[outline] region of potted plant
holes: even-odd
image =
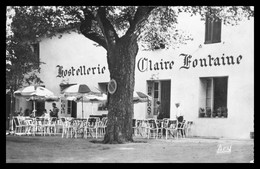
[[[227,108],[226,107],[222,107],[222,113],[225,118],[227,118]]]
[[[199,108],[199,117],[204,117],[205,115],[205,109],[203,108]]]
[[[211,117],[211,108],[207,107],[206,109],[206,113],[207,117]]]
[[[222,108],[220,106],[217,110],[217,114],[219,118],[220,117],[222,116]]]

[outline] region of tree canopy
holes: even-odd
[[[153,50],[161,47],[165,48],[174,47],[187,41],[193,38],[176,29],[178,14],[182,12],[189,13],[192,15],[201,15],[202,20],[206,14],[212,17],[220,17],[224,22],[224,24],[235,24],[243,18],[249,18],[254,16],[254,8],[249,6],[157,6],[100,6],[12,6],[7,6],[7,19],[12,19],[11,24],[6,26],[10,28],[12,34],[7,34],[6,43],[6,77],[8,86],[12,85],[15,75],[18,81],[22,82],[25,74],[33,70],[39,72],[38,61],[32,51],[30,46],[26,42],[36,42],[42,37],[53,37],[60,33],[75,31],[82,34],[106,49],[108,48],[106,42],[115,40],[115,42],[121,37],[129,35],[133,38],[136,38],[142,50]],[[27,79],[28,83],[38,77],[35,73]],[[36,81],[40,82],[40,78]]]
[[[254,16],[254,11],[253,7],[245,6],[157,6],[96,6],[14,6],[10,8],[15,9],[15,17],[13,21],[17,21],[12,26],[14,30],[23,30],[18,36],[25,40],[34,40],[37,38],[44,36],[50,37],[54,36],[58,33],[73,30],[81,33],[88,38],[96,42],[105,48],[107,48],[104,43],[111,35],[116,40],[122,36],[131,35],[139,41],[144,49],[154,49],[154,47],[163,42],[168,48],[173,41],[184,42],[185,39],[189,39],[190,37],[184,35],[180,32],[176,30],[177,18],[178,14],[182,12],[189,13],[192,15],[201,15],[203,20],[206,14],[215,17],[221,18],[224,22],[224,24],[235,24],[242,19]]]

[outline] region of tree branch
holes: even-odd
[[[157,8],[155,7],[138,7],[138,8],[135,14],[134,18],[130,23],[129,21],[130,25],[130,26],[125,35],[126,36],[132,36],[132,35],[137,29],[149,16],[151,12],[154,8]]]
[[[86,8],[83,10],[85,18],[86,19],[82,20],[83,19],[81,16],[81,21],[80,30],[83,35],[89,39],[94,41],[106,49],[108,48],[106,47],[108,47],[104,37],[91,29],[92,21],[96,20],[95,19],[95,18],[92,12],[90,11]]]
[[[113,26],[109,20],[107,19],[106,15],[106,11],[105,7],[99,7],[98,11],[97,12],[96,19],[99,24],[99,25],[106,40],[107,44],[107,46],[109,46],[114,45],[119,38]]]

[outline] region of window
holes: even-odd
[[[67,114],[71,115],[71,117],[77,118],[77,103],[74,101],[69,101],[68,99],[67,104]]]
[[[208,77],[204,78],[200,78],[201,90],[200,96],[200,100],[199,117],[227,117],[227,93],[228,81],[228,77]]]
[[[100,89],[102,93],[108,94],[107,85],[108,87],[108,82],[103,82],[105,83],[98,83],[99,89]],[[99,103],[98,106],[98,111],[102,111],[107,110],[107,102],[105,103]]]
[[[72,114],[72,101],[68,101],[67,104],[67,114]]]
[[[205,44],[216,43],[221,42],[221,19],[216,18],[212,18],[208,16],[206,16],[205,33]]]
[[[159,90],[159,82],[155,82],[154,85],[154,98],[158,100]]]

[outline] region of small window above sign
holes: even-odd
[[[115,92],[117,88],[117,84],[115,80],[113,79],[111,79],[108,84],[108,92],[111,94],[115,93]]]

